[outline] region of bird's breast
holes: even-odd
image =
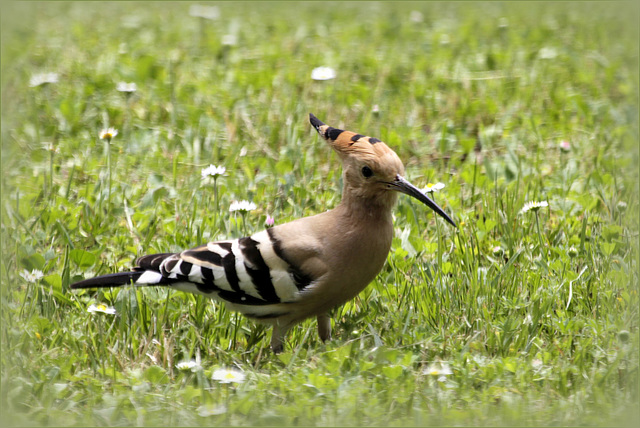
[[[373,280],[383,267],[391,245],[393,228],[390,216],[386,217],[344,215],[340,210],[334,210],[314,216],[301,219],[270,229],[269,234],[277,255],[288,264],[288,272],[296,272],[307,277],[309,281],[307,286],[300,290],[296,297],[291,303],[296,303],[296,311],[307,314],[320,314],[346,302],[356,296]]]

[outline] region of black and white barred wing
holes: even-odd
[[[125,285],[131,283],[138,285],[165,285],[182,291],[200,294],[236,305],[259,306],[295,302],[303,290],[312,284],[313,278],[305,274],[289,262],[283,253],[280,243],[271,232],[271,229],[238,240],[214,242],[178,253],[155,254],[144,256],[137,260],[137,266],[134,271],[107,275],[82,281],[72,285],[71,288],[88,288]]]

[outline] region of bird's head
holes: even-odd
[[[325,124],[310,113],[310,123],[339,155],[343,163],[345,192],[356,198],[362,198],[383,203],[394,203],[396,194],[392,191],[403,193],[413,197],[427,205],[452,225],[456,226],[455,222],[431,199],[427,195],[404,178],[404,165],[395,152],[379,139],[362,135],[354,132],[337,129]]]

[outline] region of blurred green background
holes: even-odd
[[[6,2],[2,4],[2,245],[1,274],[2,406],[6,424],[43,426],[128,425],[620,425],[638,419],[638,242],[638,8],[635,2]],[[302,324],[289,334],[285,353],[275,357],[268,350],[268,330],[202,298],[162,289],[123,289],[71,292],[68,284],[82,278],[129,268],[137,256],[180,249],[263,230],[267,214],[280,223],[333,208],[340,200],[340,162],[307,123],[310,111],[330,125],[383,139],[399,154],[414,185],[446,184],[434,197],[461,225],[453,231],[425,208],[402,196],[395,211],[396,235],[388,262],[378,278],[356,299],[333,312],[335,339],[324,345],[316,337],[314,320]],[[232,367],[246,374],[244,382],[223,385],[211,378],[216,369]],[[232,200],[252,200],[258,207],[243,217],[228,211]],[[213,163],[228,171],[214,183],[201,178],[201,170]],[[330,67],[336,75],[324,81],[311,78],[317,67]],[[96,302],[115,308],[116,315],[86,312]],[[522,213],[528,201],[548,201],[549,207]],[[119,131],[109,144],[98,136],[108,126]],[[194,371],[177,368],[177,362],[199,359]],[[123,91],[122,83],[135,83],[135,91]]]

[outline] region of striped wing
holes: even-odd
[[[138,266],[137,270],[143,272],[134,282],[139,285],[167,285],[182,291],[200,294],[238,305],[260,306],[297,301],[300,291],[309,286],[313,279],[288,262],[281,249],[279,241],[275,238],[269,229],[241,239],[228,241],[213,242],[175,254],[160,254],[144,256],[137,261]]]

